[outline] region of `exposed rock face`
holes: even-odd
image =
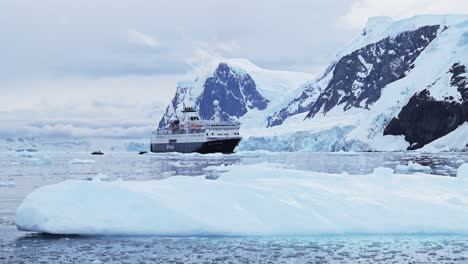
[[[319,112],[323,111],[325,113],[339,105],[343,105],[344,112],[352,107],[367,108],[381,97],[381,91],[386,85],[404,77],[406,72],[410,70],[414,61],[419,55],[437,35],[439,25],[433,25],[431,26],[424,26],[412,31],[408,31],[401,33],[394,38],[388,37],[376,43],[370,44],[343,57],[338,61],[333,71],[333,76],[325,89],[320,95],[311,108],[307,116],[310,118]]]
[[[169,120],[174,116],[174,110],[178,108],[179,105],[181,105],[185,98],[188,94],[189,89],[191,89],[191,87],[182,85],[179,84],[177,88],[176,93],[170,104],[167,107],[165,113],[161,119],[158,125],[159,129],[165,127],[169,124]]]
[[[461,96],[458,100],[452,97],[445,97],[441,100],[436,99],[432,96],[430,86],[412,96],[409,101],[402,109],[397,117],[393,118],[384,130],[384,135],[404,135],[406,140],[411,144],[409,149],[417,149],[441,137],[446,135],[468,120],[468,79],[465,74],[467,69],[463,64],[455,63],[447,73],[452,74],[451,80],[449,85],[456,87]]]
[[[455,63],[450,70],[450,73],[452,73],[451,83],[449,83],[453,86],[457,87],[458,92],[461,94],[462,100],[462,115],[464,120],[468,122],[468,79],[466,66],[459,63]]]
[[[214,112],[213,101],[217,99],[222,110],[222,114],[221,119],[226,120],[241,117],[246,114],[249,109],[253,109],[264,110],[268,105],[269,101],[258,92],[256,85],[254,81],[249,74],[239,69],[234,69],[225,63],[220,63],[214,72],[212,77],[210,77],[205,80],[201,94],[197,95],[193,95],[193,83],[184,84],[178,86],[176,93],[170,105],[166,108],[166,112],[159,123],[159,128],[165,127],[173,116],[175,116],[174,111],[180,112],[183,107],[183,103],[189,99],[194,102],[200,116],[204,119],[212,119]]]
[[[205,83],[203,92],[197,101],[200,116],[204,119],[211,119],[214,113],[213,101],[218,100],[223,111],[222,118],[226,119],[234,117],[238,118],[242,116],[250,109],[256,108],[262,110],[266,108],[268,104],[268,100],[263,97],[256,89],[256,85],[250,75],[244,72],[239,72],[230,68],[226,63],[221,63],[216,70],[213,77],[208,78]]]

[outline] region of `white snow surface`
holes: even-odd
[[[456,178],[422,174],[407,175],[394,173],[389,168],[378,168],[368,175],[329,174],[291,169],[268,163],[263,164],[231,166],[218,180],[208,180],[203,177],[190,177],[176,176],[157,181],[136,182],[119,180],[111,182],[70,180],[37,189],[27,196],[16,212],[16,226],[21,230],[59,234],[101,235],[166,235],[177,236],[222,235],[243,236],[344,234],[468,234],[468,182]]]

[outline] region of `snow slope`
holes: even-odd
[[[460,178],[418,174],[409,175],[395,174],[389,168],[379,168],[369,175],[330,174],[290,169],[278,164],[265,163],[254,165],[234,165],[217,180],[208,180],[202,177],[173,177],[158,181],[139,182],[121,181],[108,182],[98,181],[68,181],[39,188],[27,196],[16,212],[16,225],[21,230],[58,234],[105,235],[169,235],[184,236],[207,235],[301,235],[336,234],[468,234],[468,223],[466,219],[468,212],[468,182]]]

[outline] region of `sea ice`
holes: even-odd
[[[367,175],[330,174],[298,170],[264,163],[253,165],[233,165],[216,180],[208,180],[203,177],[187,177],[177,176],[155,181],[136,182],[132,181],[93,181],[71,180],[37,189],[27,196],[16,212],[16,226],[21,230],[58,234],[105,235],[170,235],[185,236],[208,235],[296,235],[343,234],[468,234],[468,194],[461,185],[466,184],[453,177],[445,177],[419,173],[411,175],[391,173],[391,169],[380,168]]]
[[[396,166],[395,169],[397,171],[403,172],[408,171],[423,171],[428,172],[432,170],[430,166],[424,166],[415,162],[410,161],[409,160],[408,165],[403,165],[401,164]]]

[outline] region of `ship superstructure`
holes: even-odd
[[[213,101],[214,111],[213,120],[201,120],[195,108],[196,107],[186,106],[185,105],[180,118],[176,115],[171,118],[167,127],[153,130],[151,141],[151,152],[173,152],[190,153],[194,152],[203,153],[214,153],[218,152],[225,153],[232,153],[242,138],[239,133],[240,123],[231,121],[222,121],[221,116],[221,109],[217,100]]]

